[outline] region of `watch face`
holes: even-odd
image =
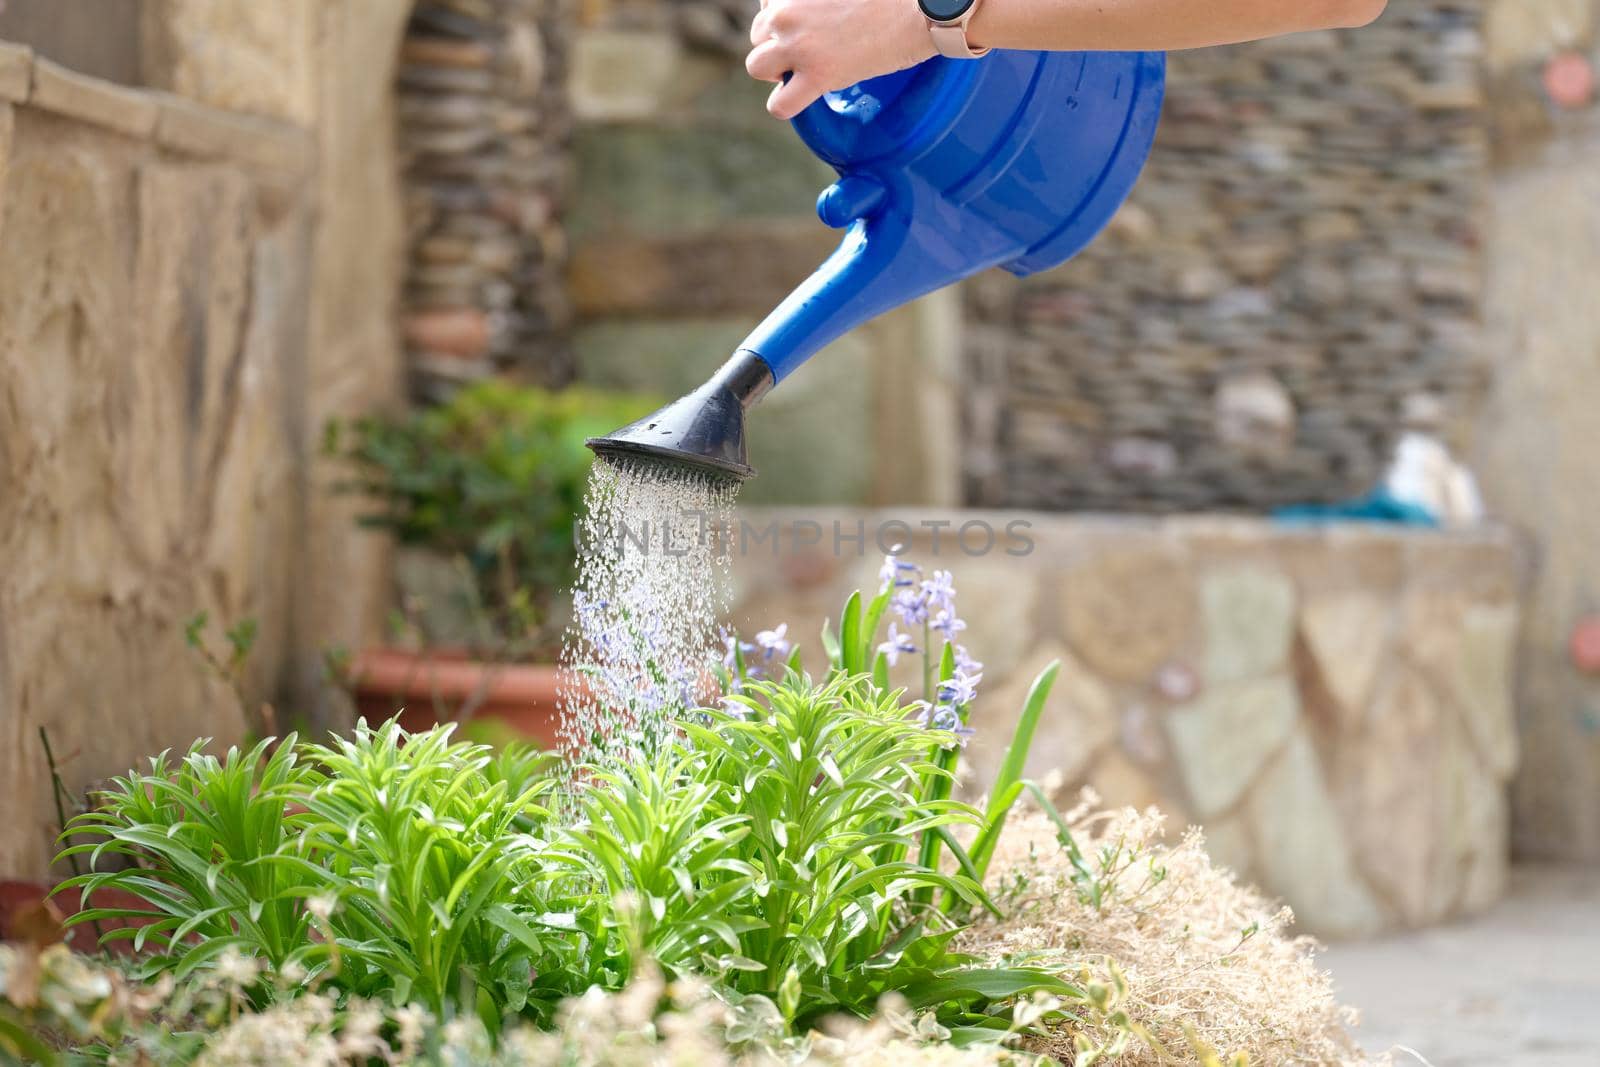
[[[975,0],[919,0],[920,7],[927,17],[939,22],[947,22],[957,20],[971,8]]]

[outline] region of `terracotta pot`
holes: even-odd
[[[97,934],[93,925],[87,923],[67,929],[63,928],[64,921],[81,910],[79,891],[69,890],[51,897],[51,884],[19,881],[0,881],[0,940],[24,940],[45,944],[62,941],[75,950],[82,952],[95,952]],[[103,888],[92,894],[89,904],[95,908],[132,908],[149,910],[151,906],[132,894],[115,888]],[[101,919],[98,924],[101,932],[147,925],[144,921],[130,919]],[[108,950],[122,954],[132,955],[132,939],[118,938],[107,943]]]
[[[374,724],[397,716],[406,730],[423,730],[446,721],[493,721],[507,726],[517,734],[551,748],[556,745],[559,703],[562,690],[571,684],[572,674],[554,665],[484,663],[457,653],[434,651],[420,652],[378,647],[358,654],[351,669],[353,693],[359,712]]]

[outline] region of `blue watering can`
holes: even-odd
[[[940,58],[824,96],[793,121],[799,136],[841,175],[817,200],[822,222],[847,231],[838,249],[749,335],[733,356],[703,387],[657,412],[588,445],[600,455],[687,466],[714,476],[744,479],[755,474],[746,459],[744,412],[817,351],[846,332],[895,307],[994,266],[1022,277],[1063,263],[1087,245],[1118,210],[1136,182],[1153,142],[1164,92],[1165,55],[1158,53],[996,51],[977,61]]]

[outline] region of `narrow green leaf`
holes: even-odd
[[[891,601],[894,591],[892,586],[878,594],[867,608],[860,635],[861,644],[860,653],[860,663],[864,666],[872,662],[873,651],[877,644],[878,631],[885,612]]]
[[[910,984],[901,991],[913,1008],[933,1008],[946,1003],[983,1004],[1004,1001],[1041,992],[1076,1000],[1084,999],[1082,990],[1047,971],[1035,968],[973,968],[951,972]]]
[[[825,619],[820,637],[824,651],[831,665],[837,669],[840,665],[840,643],[832,628],[831,621]]]
[[[841,629],[839,643],[841,654],[841,667],[845,674],[852,676],[862,673],[865,667],[862,651],[861,636],[861,593],[857,591],[852,593],[847,600],[841,618]]]

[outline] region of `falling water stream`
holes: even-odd
[[[573,596],[574,613],[562,656],[574,679],[563,696],[559,736],[562,753],[580,760],[603,752],[611,756],[654,751],[682,711],[699,705],[720,653],[718,623],[729,607],[730,564],[725,545],[738,483],[685,468],[637,460],[601,458],[592,467],[584,514],[579,519],[579,563]]]

